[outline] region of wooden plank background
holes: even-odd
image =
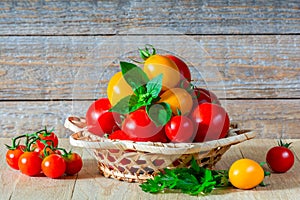
[[[63,124],[66,117],[71,114],[84,115],[89,104],[95,99],[105,94],[105,85],[117,67],[118,60],[133,54],[146,43],[151,43],[163,52],[169,51],[184,58],[192,68],[194,83],[206,86],[217,94],[228,111],[232,120],[239,123],[242,128],[250,128],[256,130],[259,138],[300,138],[299,129],[300,111],[300,1],[218,1],[210,2],[188,1],[175,2],[121,1],[74,1],[70,2],[60,1],[0,1],[0,136],[8,137],[25,132],[39,129],[45,125],[55,128],[61,137],[67,137],[70,133],[64,129]]]

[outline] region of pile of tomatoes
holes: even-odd
[[[69,175],[73,175],[77,173],[81,170],[83,164],[81,156],[79,154],[70,151],[68,152],[63,148],[58,148],[58,138],[52,130],[48,131],[46,127],[45,128],[34,133],[21,135],[12,139],[12,146],[6,145],[8,149],[6,156],[6,161],[9,166],[14,169],[18,170],[22,173],[29,176],[39,176],[43,174],[48,177],[53,178],[61,178],[64,174]],[[21,143],[22,140],[25,143]]]
[[[144,49],[139,49],[139,53],[144,62],[137,64],[130,62],[120,62],[120,71],[113,75],[108,84],[107,89],[107,98],[100,98],[91,104],[86,113],[87,128],[91,133],[101,136],[105,136],[113,140],[149,141],[154,142],[172,142],[176,143],[181,142],[189,143],[194,142],[201,142],[218,139],[226,137],[230,126],[229,116],[214,93],[206,89],[194,86],[192,82],[191,72],[187,64],[177,56],[168,54],[168,55],[157,54],[155,48],[150,45],[146,45]]]

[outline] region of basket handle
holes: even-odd
[[[78,132],[84,130],[85,130],[86,126],[86,122],[85,118],[81,117],[74,116],[70,116],[66,118],[64,125],[65,127],[73,132]]]

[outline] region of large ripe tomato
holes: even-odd
[[[80,155],[74,152],[71,152],[64,156],[64,157],[66,164],[66,168],[65,173],[68,175],[73,175],[78,173],[81,169],[83,165],[83,163],[82,159]]]
[[[155,54],[146,59],[144,63],[144,71],[147,75],[150,80],[157,76],[161,74],[163,75],[162,86],[162,90],[167,90],[167,89],[175,87],[179,82],[180,78],[180,74],[178,68],[174,62],[169,58],[165,56],[161,55]]]
[[[162,129],[162,127],[157,127],[154,123],[149,117],[145,110],[143,109],[139,109],[135,111],[126,116],[122,126],[122,130],[132,139],[134,138],[140,140],[147,140],[156,135],[159,134]]]
[[[111,133],[116,130],[119,129],[118,124],[119,122],[120,124],[120,115],[117,113],[113,112],[109,112],[109,109],[112,107],[108,98],[100,98],[91,104],[86,113],[86,119],[87,125],[89,132],[90,132],[97,135],[102,136],[106,133],[108,134]]]
[[[194,126],[198,129],[197,130],[194,142],[198,142],[209,141],[226,137],[230,126],[229,116],[228,115],[224,108],[216,104],[206,103],[204,103],[197,106],[192,114],[192,118],[196,124]]]
[[[165,126],[165,131],[166,135],[170,140],[172,142],[192,142],[194,139],[194,127],[193,123],[188,117],[184,116],[175,116],[170,119],[170,120]]]
[[[24,152],[19,158],[18,162],[18,166],[21,172],[21,173],[25,174],[29,176],[35,176],[40,174],[41,172],[41,167],[42,159],[39,154],[38,152]]]
[[[177,66],[180,73],[182,77],[183,78],[188,81],[190,82],[191,80],[191,73],[189,69],[189,68],[185,62],[178,57],[174,56],[175,55],[171,55],[167,54],[169,55],[164,55],[169,58],[174,62],[175,62],[176,66]]]
[[[174,88],[167,90],[163,93],[160,95],[160,99],[159,102],[164,102],[170,104],[170,106],[174,115],[178,115],[178,110],[180,111],[182,115],[188,114],[191,110],[193,106],[193,99],[190,93],[188,93],[185,89],[181,88]]]
[[[23,154],[26,147],[23,145],[18,145],[17,147],[12,149],[8,149],[8,150],[6,154],[6,161],[9,166],[14,169],[19,170],[18,161],[21,155]]]
[[[58,178],[62,176],[65,172],[66,168],[66,164],[64,159],[61,155],[55,154],[51,154],[43,159],[41,166],[43,172],[47,177],[54,178]]]
[[[294,155],[292,151],[288,148],[289,144],[286,145],[288,146],[282,145],[274,147],[268,150],[266,157],[266,160],[268,165],[272,171],[279,173],[283,173],[291,169],[294,164]]]
[[[229,180],[233,186],[234,186],[240,189],[251,189],[255,187],[261,183],[263,181],[264,177],[264,171],[262,167],[256,162],[250,159],[241,159],[236,161],[231,165],[231,166],[229,170]]]
[[[112,106],[116,105],[121,99],[129,95],[131,95],[133,94],[133,90],[132,89],[128,84],[122,75],[122,74],[121,70],[120,72],[117,72],[110,80],[108,84],[107,91],[107,96]]]

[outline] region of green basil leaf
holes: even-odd
[[[123,98],[114,106],[110,109],[110,111],[115,112],[121,113],[122,114],[126,114],[132,112],[140,107],[141,107],[138,103],[138,97],[135,95],[130,95]]]
[[[159,94],[162,88],[162,84],[163,74],[161,74],[155,77],[146,84],[147,92],[147,93],[152,94],[150,95],[154,98],[158,97]]]
[[[121,61],[120,64],[121,69],[122,73],[123,76],[126,81],[131,87],[135,93],[135,94],[139,94],[140,90],[141,90],[140,88],[145,86],[149,80],[148,76],[145,73],[142,69],[135,65],[136,64]]]
[[[160,103],[153,104],[151,105],[147,105],[146,107],[146,111],[150,119],[154,122],[156,126],[164,126],[170,119],[172,115],[172,111],[169,104],[167,103],[162,102]]]

